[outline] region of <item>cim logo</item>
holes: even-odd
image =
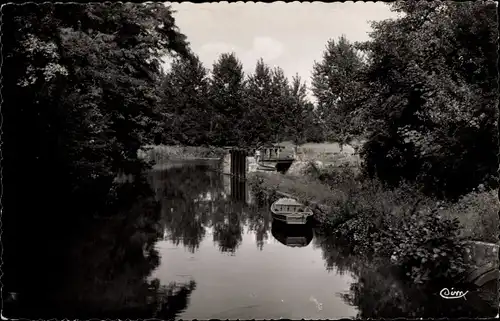
[[[463,292],[465,291],[454,290],[454,288],[449,289],[447,288],[443,288],[439,293],[442,298],[447,299],[456,299],[461,298],[463,297],[466,301],[465,295],[469,292],[467,291]]]

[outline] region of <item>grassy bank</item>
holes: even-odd
[[[324,164],[331,164],[340,165],[342,164],[359,165],[361,159],[352,146],[346,144],[342,149],[338,143],[309,143],[298,146],[297,151],[297,158],[301,161],[318,161]]]
[[[176,146],[154,145],[149,145],[147,146],[143,146],[138,152],[138,157],[147,161],[151,161],[155,164],[160,164],[164,162],[176,160],[190,160],[195,159],[218,158],[220,159],[224,156],[225,152],[224,148],[214,147],[186,146]]]
[[[355,253],[382,258],[401,268],[403,275],[418,284],[453,278],[464,271],[467,267],[463,260],[463,251],[462,240],[496,241],[497,213],[498,203],[493,192],[473,192],[454,204],[443,203],[420,194],[412,185],[403,185],[394,189],[388,189],[378,182],[357,176],[348,168],[326,167],[322,169],[310,168],[304,177],[295,177],[265,173],[255,173],[249,177],[252,190],[262,190],[271,196],[277,190],[295,195],[300,201],[309,204],[313,201],[324,204],[321,213],[316,216],[330,231],[345,240]]]
[[[343,219],[342,215],[343,205],[347,202],[348,194],[341,190],[334,190],[322,183],[307,176],[291,176],[279,175],[275,173],[256,172],[249,174],[248,180],[252,190],[258,193],[264,193],[266,197],[273,200],[279,197],[275,192],[278,191],[294,195],[304,204],[311,206],[315,209],[315,217],[320,223],[332,222],[330,223],[338,222]]]

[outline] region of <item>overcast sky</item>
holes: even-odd
[[[246,73],[253,72],[257,60],[261,57],[271,66],[280,66],[289,78],[297,73],[309,84],[313,62],[320,60],[327,41],[331,38],[336,39],[343,34],[351,41],[361,41],[369,39],[368,34],[371,29],[368,21],[375,21],[397,17],[385,3],[363,2],[328,3],[317,2],[309,3],[294,2],[290,3],[277,2],[271,3],[246,3],[240,2],[227,4],[228,2],[196,4],[186,2],[169,4],[177,11],[174,15],[178,27],[187,37],[194,52],[198,55],[206,67],[211,69],[213,63],[221,53],[235,52],[243,64]]]

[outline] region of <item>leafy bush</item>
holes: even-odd
[[[320,169],[313,163],[311,161],[305,171],[306,175],[310,176],[331,187],[331,188],[345,190],[343,191],[359,190],[361,186],[362,177],[358,175],[357,171],[348,165],[336,166],[327,166]]]
[[[263,206],[271,199],[275,199],[275,193],[278,187],[272,187],[268,185],[266,186],[264,177],[258,175],[254,175],[249,177],[248,182],[249,187],[255,198],[259,206]]]
[[[400,267],[413,282],[418,284],[425,283],[430,280],[434,281],[450,279],[465,271],[466,267],[463,258],[463,247],[457,238],[459,230],[459,224],[457,220],[442,219],[435,210],[411,216],[409,220],[405,220],[401,226],[391,226],[380,234],[378,242],[374,242],[374,252],[387,255],[390,251],[391,262]]]
[[[464,196],[456,203],[441,211],[441,214],[445,217],[451,219],[455,218],[459,220],[461,227],[459,237],[468,240],[490,242],[494,243],[498,242],[498,229],[499,223],[498,214],[499,206],[498,197],[496,191],[474,191]]]
[[[458,220],[450,220],[441,218],[436,211],[422,210],[413,215],[403,207],[390,209],[390,202],[379,201],[356,207],[360,212],[336,228],[337,233],[348,239],[354,246],[355,251],[364,254],[372,254],[378,257],[391,258],[392,264],[399,266],[401,270],[409,279],[418,284],[451,278],[464,271],[465,267],[462,254],[463,248],[457,236],[460,230]]]
[[[343,222],[336,221],[335,232],[352,245],[354,252],[381,258],[390,258],[394,266],[399,266],[405,277],[418,284],[449,278],[464,271],[465,267],[462,257],[463,246],[459,242],[458,234],[460,229],[458,220],[445,219],[438,215],[438,209],[441,204],[434,199],[425,196],[408,183],[402,183],[396,188],[390,189],[379,181],[354,176],[349,168],[336,168],[316,169],[310,168],[310,174],[329,186],[333,189],[341,189],[346,195],[345,202],[340,205]],[[326,223],[333,223],[328,219]]]
[[[363,158],[371,175],[395,186],[403,178],[423,185],[427,194],[454,201],[481,183],[496,189],[498,162],[496,152],[498,148],[498,131],[496,127],[498,67],[497,39],[498,35],[496,8],[492,2],[472,2],[457,4],[450,2],[395,2],[393,8],[402,14],[400,18],[374,23],[370,41],[359,45],[360,49],[370,53],[371,62],[361,73],[362,85],[358,95],[363,98],[358,109],[371,135],[364,149]]]

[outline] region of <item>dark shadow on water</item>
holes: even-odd
[[[397,277],[397,273],[381,266],[373,266],[367,265],[362,268],[357,275],[358,279],[355,283],[351,284],[349,293],[341,295],[346,302],[359,308],[359,318],[395,318],[400,317],[421,318],[458,318],[465,317],[469,318],[488,317],[494,317],[497,313],[497,308],[480,297],[480,292],[471,291],[466,295],[466,299],[444,299],[439,295],[440,289],[453,287],[463,290],[469,289],[451,284],[427,288],[423,288],[403,281]],[[498,299],[489,302],[497,302],[498,307]]]
[[[288,225],[282,222],[272,220],[272,234],[274,238],[284,245],[290,247],[304,247],[308,246],[311,242],[313,238],[313,229],[311,224],[299,225]]]
[[[155,201],[148,184],[139,179],[134,182],[118,186],[116,190],[116,198],[107,210],[116,209],[113,213],[103,213],[97,218],[87,214],[87,219],[78,221],[53,220],[49,211],[37,214],[46,216],[46,220],[37,220],[36,228],[32,228],[26,220],[27,234],[21,234],[17,239],[16,250],[19,258],[10,256],[2,258],[10,263],[4,271],[3,280],[11,280],[3,287],[3,315],[10,318],[48,319],[53,318],[85,319],[94,318],[104,319],[129,318],[150,318],[173,319],[188,306],[190,293],[196,289],[195,280],[186,283],[161,285],[159,280],[150,279],[150,274],[160,263],[159,253],[153,247],[162,234],[162,227],[160,223],[160,208]],[[66,216],[77,215],[78,207],[72,212],[67,212]],[[8,247],[15,240],[7,239]],[[59,218],[63,215],[53,215]]]

